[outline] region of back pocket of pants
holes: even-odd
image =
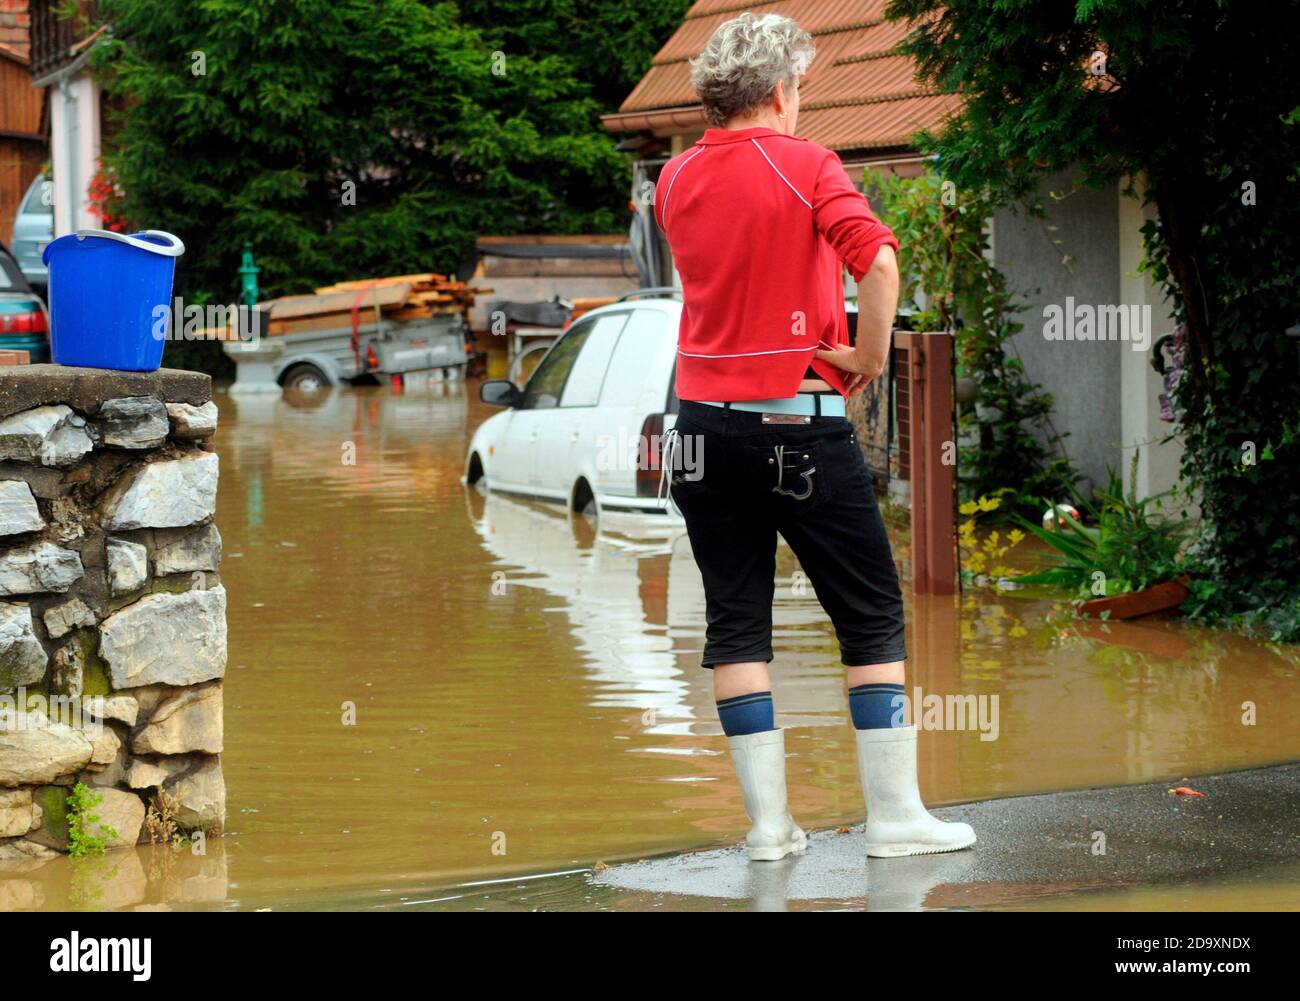
[[[755,484],[781,506],[796,512],[805,512],[816,506],[824,497],[826,489],[819,466],[820,449],[818,443],[800,444],[796,442],[777,445],[755,445],[747,446]]]

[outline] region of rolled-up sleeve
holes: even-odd
[[[812,202],[814,222],[818,230],[830,244],[856,281],[860,281],[870,268],[882,246],[889,245],[897,252],[899,244],[891,229],[873,215],[864,195],[856,190],[838,157],[831,152],[824,160],[818,174]]]

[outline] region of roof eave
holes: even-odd
[[[708,126],[700,106],[690,106],[608,114],[601,117],[602,123],[609,133],[641,133],[663,138],[704,129]],[[923,159],[923,155],[913,146],[905,142],[889,142],[876,145],[835,148],[844,163],[863,164],[903,159]]]
[[[601,116],[602,125],[611,133],[648,132],[659,137],[667,137],[687,131],[701,130],[707,126],[702,107],[697,105],[641,111],[615,113]]]

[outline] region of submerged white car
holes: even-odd
[[[484,421],[474,435],[467,454],[465,478],[469,484],[485,483],[489,490],[563,503],[579,513],[633,512],[677,520],[680,516],[660,485],[659,452],[664,433],[674,425],[678,407],[674,386],[678,325],[682,307],[676,290],[653,289],[634,293],[583,315],[551,346],[522,390],[508,380],[486,381],[479,387],[482,401],[509,409]]]

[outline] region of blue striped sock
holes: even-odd
[[[904,689],[903,684],[879,683],[870,683],[852,687],[849,691],[849,705],[854,727],[859,730],[903,727],[904,723],[903,703]]]
[[[725,734],[729,737],[770,731],[774,730],[774,709],[771,691],[762,691],[737,696],[718,701],[717,706],[718,714]]]

